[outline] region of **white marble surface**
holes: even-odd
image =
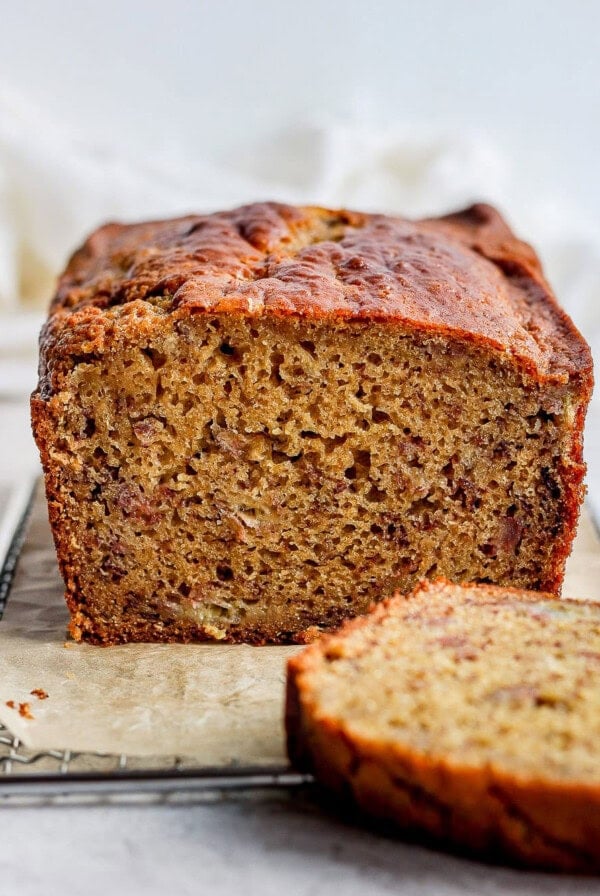
[[[204,893],[255,896],[324,896],[335,892],[349,896],[376,896],[396,893],[405,896],[538,896],[542,891],[548,896],[584,896],[600,893],[600,883],[592,879],[577,879],[492,868],[392,840],[342,824],[325,815],[316,815],[309,807],[279,800],[244,802],[206,806],[122,808],[3,809],[3,830],[0,851],[0,891],[7,896],[67,896],[74,893],[84,896],[185,896]]]

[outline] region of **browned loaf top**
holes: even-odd
[[[258,203],[226,212],[132,225],[109,224],[97,230],[71,260],[60,281],[52,307],[52,331],[66,351],[93,352],[103,346],[113,327],[150,327],[153,315],[171,314],[178,318],[202,312],[395,321],[427,331],[456,335],[507,352],[542,381],[590,380],[591,356],[585,341],[557,304],[532,248],[514,236],[496,210],[481,203],[453,215],[421,221],[312,207],[301,208],[273,203]]]
[[[390,822],[405,832],[426,834],[473,854],[541,867],[575,871],[600,871],[600,763],[597,746],[600,735],[600,603],[560,600],[549,595],[488,586],[457,586],[440,581],[422,584],[406,598],[399,596],[378,605],[369,616],[349,623],[293,658],[289,663],[287,725],[290,756],[301,768],[313,771],[326,786],[348,797],[369,815]]]

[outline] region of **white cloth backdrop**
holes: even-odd
[[[56,274],[86,233],[108,219],[131,220],[225,207],[261,198],[303,201],[389,211],[408,215],[435,214],[481,199],[497,203],[519,233],[536,244],[560,299],[600,356],[600,225],[587,219],[549,184],[545,195],[532,195],[526,171],[520,168],[518,159],[505,156],[481,134],[445,132],[435,128],[408,129],[401,124],[377,131],[356,121],[320,121],[278,134],[250,152],[243,146],[221,169],[203,159],[200,151],[162,144],[158,150],[149,145],[143,158],[135,157],[115,138],[101,146],[89,145],[14,94],[0,93],[0,396],[22,398],[31,390],[35,377],[36,333]]]

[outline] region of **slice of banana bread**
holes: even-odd
[[[405,833],[420,834],[495,859],[506,859],[533,866],[576,871],[600,871],[600,607],[598,603],[561,600],[550,595],[482,585],[456,586],[443,580],[419,586],[408,598],[398,596],[379,604],[369,616],[351,622],[295,657],[289,662],[287,716],[288,743],[291,760],[372,817],[384,820]]]
[[[32,398],[33,427],[45,470],[50,516],[76,637],[96,641],[221,639],[256,642],[300,640],[365,610],[374,599],[438,573],[456,580],[481,580],[558,591],[575,529],[582,492],[582,426],[592,383],[590,351],[570,320],[557,306],[532,250],[513,236],[494,209],[480,205],[448,217],[417,222],[351,212],[258,203],[229,212],[128,226],[109,224],[93,234],[71,260],[61,280],[41,340],[40,386]]]

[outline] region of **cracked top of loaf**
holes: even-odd
[[[197,313],[226,313],[390,322],[411,329],[470,340],[510,355],[539,381],[584,380],[589,389],[592,363],[589,348],[567,315],[558,306],[532,247],[516,238],[497,211],[483,203],[444,217],[414,221],[389,216],[269,203],[257,203],[224,212],[130,225],[110,223],[97,230],[73,256],[59,282],[42,340],[42,379],[46,374],[50,347],[54,358],[101,352],[116,335],[144,338],[165,315],[181,319]]]

